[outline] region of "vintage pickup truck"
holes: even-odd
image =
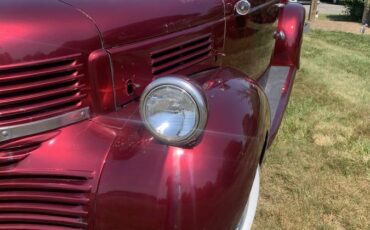
[[[299,64],[303,25],[305,12],[302,5],[274,0],[0,0],[0,229],[127,229],[138,230],[163,229],[249,229],[253,221],[258,199],[260,169],[266,149],[270,146],[279,128]]]

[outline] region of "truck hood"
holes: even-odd
[[[95,23],[101,33],[104,43],[105,48],[131,43],[136,41],[158,36],[168,33],[170,33],[223,18],[224,14],[224,8],[222,0],[125,0],[60,0],[74,7],[78,10],[89,16]]]
[[[67,5],[56,0],[0,0],[0,66],[16,65],[21,63],[56,58],[62,56],[74,54],[78,53],[88,55],[91,51],[102,48],[101,39],[95,25],[84,15]]]

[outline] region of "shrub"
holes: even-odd
[[[346,8],[346,14],[350,16],[352,20],[357,21],[361,21],[362,19],[363,12],[364,8],[364,0],[344,0],[344,4]]]

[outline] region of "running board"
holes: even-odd
[[[266,72],[259,80],[259,84],[264,90],[267,96],[270,108],[270,113],[271,125],[269,133],[269,140],[268,145],[270,145],[275,137],[280,126],[281,121],[283,117],[286,107],[288,103],[290,94],[293,84],[296,71],[295,67],[285,66],[271,66]]]

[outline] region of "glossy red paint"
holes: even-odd
[[[19,225],[21,229],[48,229],[60,226],[83,227],[85,222],[93,230],[94,214],[94,195],[97,191],[100,174],[106,157],[116,136],[116,131],[102,126],[90,121],[85,121],[62,129],[56,132],[47,133],[38,137],[34,137],[22,141],[23,144],[27,143],[38,144],[38,148],[17,164],[5,165],[0,166],[1,189],[8,183],[9,189],[0,191],[0,198],[4,207],[0,205],[0,211],[17,204],[18,211],[12,212],[15,216],[11,218],[5,226],[0,222],[0,226],[9,229],[13,229]],[[59,220],[55,212],[61,211],[61,216],[65,216],[69,209],[78,213],[67,214],[68,218]],[[84,176],[88,177],[82,182],[75,181]],[[4,223],[5,214],[0,214],[0,220]],[[31,205],[29,211],[25,210],[27,204]],[[88,216],[80,216],[79,212],[88,214]],[[18,220],[17,216],[30,220]],[[2,174],[10,174],[5,178]],[[40,143],[41,137],[45,142]],[[83,186],[74,188],[73,186]],[[41,215],[37,219],[37,214]],[[10,143],[13,145],[19,143]]]
[[[287,5],[280,11],[279,20],[277,31],[283,31],[287,37],[283,40],[278,40],[276,41],[274,53],[271,60],[271,65],[290,66],[289,76],[288,77],[282,92],[282,100],[278,107],[277,115],[272,122],[272,125],[269,134],[269,141],[268,146],[270,146],[275,138],[279,129],[286,107],[288,104],[290,95],[293,85],[296,72],[300,65],[300,56],[301,46],[303,39],[303,31],[305,15],[305,10],[301,4],[296,4],[292,3]]]
[[[279,2],[276,0],[251,0],[252,9],[250,13],[245,16],[238,16],[233,13],[233,10],[226,18],[227,30],[225,42],[225,51],[226,56],[223,59],[223,66],[235,68],[244,72],[251,78],[256,79],[260,78],[269,66],[275,43],[273,36],[276,29],[279,9],[275,4]],[[226,4],[233,6],[239,0],[226,0]]]
[[[53,58],[78,53],[82,53],[88,55],[93,50],[102,46],[95,26],[85,17],[70,7],[57,1],[52,1],[34,0],[30,1],[24,0],[5,0],[0,2],[0,18],[1,34],[0,39],[1,49],[0,62],[1,66]]]
[[[31,152],[39,148],[43,142],[49,141],[51,139],[59,135],[60,131],[51,131],[53,132],[44,133],[12,141],[7,142],[0,144],[0,165],[2,165],[17,162],[22,160],[29,156]]]
[[[137,97],[141,95],[147,85],[155,78],[165,75],[174,74],[174,73],[187,75],[204,70],[214,68],[220,65],[219,59],[216,58],[218,52],[222,52],[224,41],[224,20],[219,20],[179,32],[147,40],[133,44],[116,47],[107,50],[111,55],[113,62],[112,63],[115,75],[115,91],[117,98],[117,106],[121,106]],[[158,75],[154,75],[152,66],[153,62],[152,55],[155,51],[160,51],[169,47],[173,47],[177,48],[179,44],[205,35],[209,35],[211,40],[211,45],[212,47],[209,55],[206,55],[204,60],[193,63],[189,66],[182,66],[173,68],[163,74]],[[126,86],[128,80],[131,80],[135,86],[133,95],[127,94]],[[171,58],[175,60],[177,58]]]
[[[20,83],[31,81],[19,73],[33,64],[71,55],[78,55],[80,62],[78,73],[83,74],[81,92],[87,95],[79,106],[88,106],[92,113],[91,119],[56,130],[6,142],[0,144],[0,188],[7,188],[0,191],[0,228],[11,229],[41,229],[70,227],[96,229],[234,229],[238,223],[247,199],[266,139],[266,133],[270,131],[270,142],[278,130],[298,66],[303,14],[302,7],[289,4],[281,10],[277,8],[275,0],[252,0],[253,11],[247,16],[236,16],[233,12],[236,0],[127,0],[123,1],[107,0],[82,1],[78,0],[1,0],[0,8],[0,82],[5,82],[7,77],[16,77]],[[187,77],[204,90],[209,106],[209,120],[202,136],[193,148],[175,148],[158,143],[146,130],[139,116],[139,98],[146,85],[156,78],[169,74],[175,74]],[[271,127],[267,98],[257,81],[271,64],[289,66],[291,70],[278,114]],[[161,62],[169,57],[177,58],[178,64],[157,75],[154,64],[159,53]],[[276,29],[285,31],[288,39],[275,43],[273,36]],[[40,73],[32,69],[27,69],[27,77]],[[187,55],[199,57],[186,62]],[[0,83],[0,104],[4,92]],[[55,116],[54,110],[48,111],[47,117]],[[128,93],[128,82],[133,88],[133,93]],[[17,98],[25,104],[29,98]],[[204,57],[198,54],[206,50]],[[202,42],[194,44],[194,39]],[[198,48],[192,50],[191,45]]]
[[[63,3],[57,1],[29,0],[5,0],[0,2],[0,79],[13,76],[17,71],[24,74],[40,74],[36,71],[20,72],[24,66],[28,66],[41,61],[43,62],[66,56],[80,55],[81,59],[79,73],[85,76],[95,75],[96,71],[89,72],[87,59],[93,51],[101,49],[102,45],[98,31],[93,23],[87,18],[73,8]],[[83,101],[83,105],[89,105],[97,102],[93,99],[100,96],[96,90],[91,88],[92,83],[94,83],[90,77],[83,77],[81,83],[87,87],[83,88],[82,93],[88,95]],[[108,73],[104,73],[98,77],[100,82],[107,81],[104,87],[109,87],[109,81],[112,77]],[[14,72],[7,72],[3,74],[3,71],[9,69]],[[103,69],[109,68],[109,65],[104,65]],[[16,77],[23,77],[19,73]],[[27,82],[23,79],[18,82]],[[49,114],[50,117],[56,114]],[[103,71],[99,70],[99,74]]]
[[[294,67],[299,68],[300,53],[302,41],[303,34],[302,33],[304,25],[305,14],[305,10],[301,4],[296,4],[292,3],[286,5],[280,12],[279,19],[279,23],[277,31],[283,31],[286,36],[286,40],[277,40],[274,52],[271,63],[274,65],[290,66]]]
[[[89,55],[88,60],[88,71],[91,84],[91,91],[95,92],[91,96],[92,98],[90,106],[95,114],[102,114],[113,111],[116,109],[115,95],[114,90],[113,75],[113,71],[111,67],[111,60],[110,55],[105,49],[99,49],[94,51]]]
[[[192,79],[205,90],[209,106],[209,120],[199,144],[192,148],[188,149],[169,147],[157,142],[144,128],[138,113],[138,107],[137,102],[130,104],[121,111],[95,121],[113,127],[122,126],[113,144],[105,164],[96,201],[97,213],[95,225],[99,229],[120,229],[120,226],[125,226],[129,229],[173,229],[177,228],[196,229],[233,229],[237,224],[244,207],[252,182],[250,175],[254,175],[259,160],[269,123],[268,119],[265,115],[268,111],[267,101],[258,85],[245,80],[245,74],[229,69],[218,69],[192,76]]]
[[[62,0],[81,10],[93,18],[103,37],[105,48],[131,43],[179,31],[199,25],[223,19],[224,13],[223,0],[204,0],[200,1],[194,0],[149,0],[127,0],[123,1],[109,0],[92,0],[88,1],[72,0]]]

